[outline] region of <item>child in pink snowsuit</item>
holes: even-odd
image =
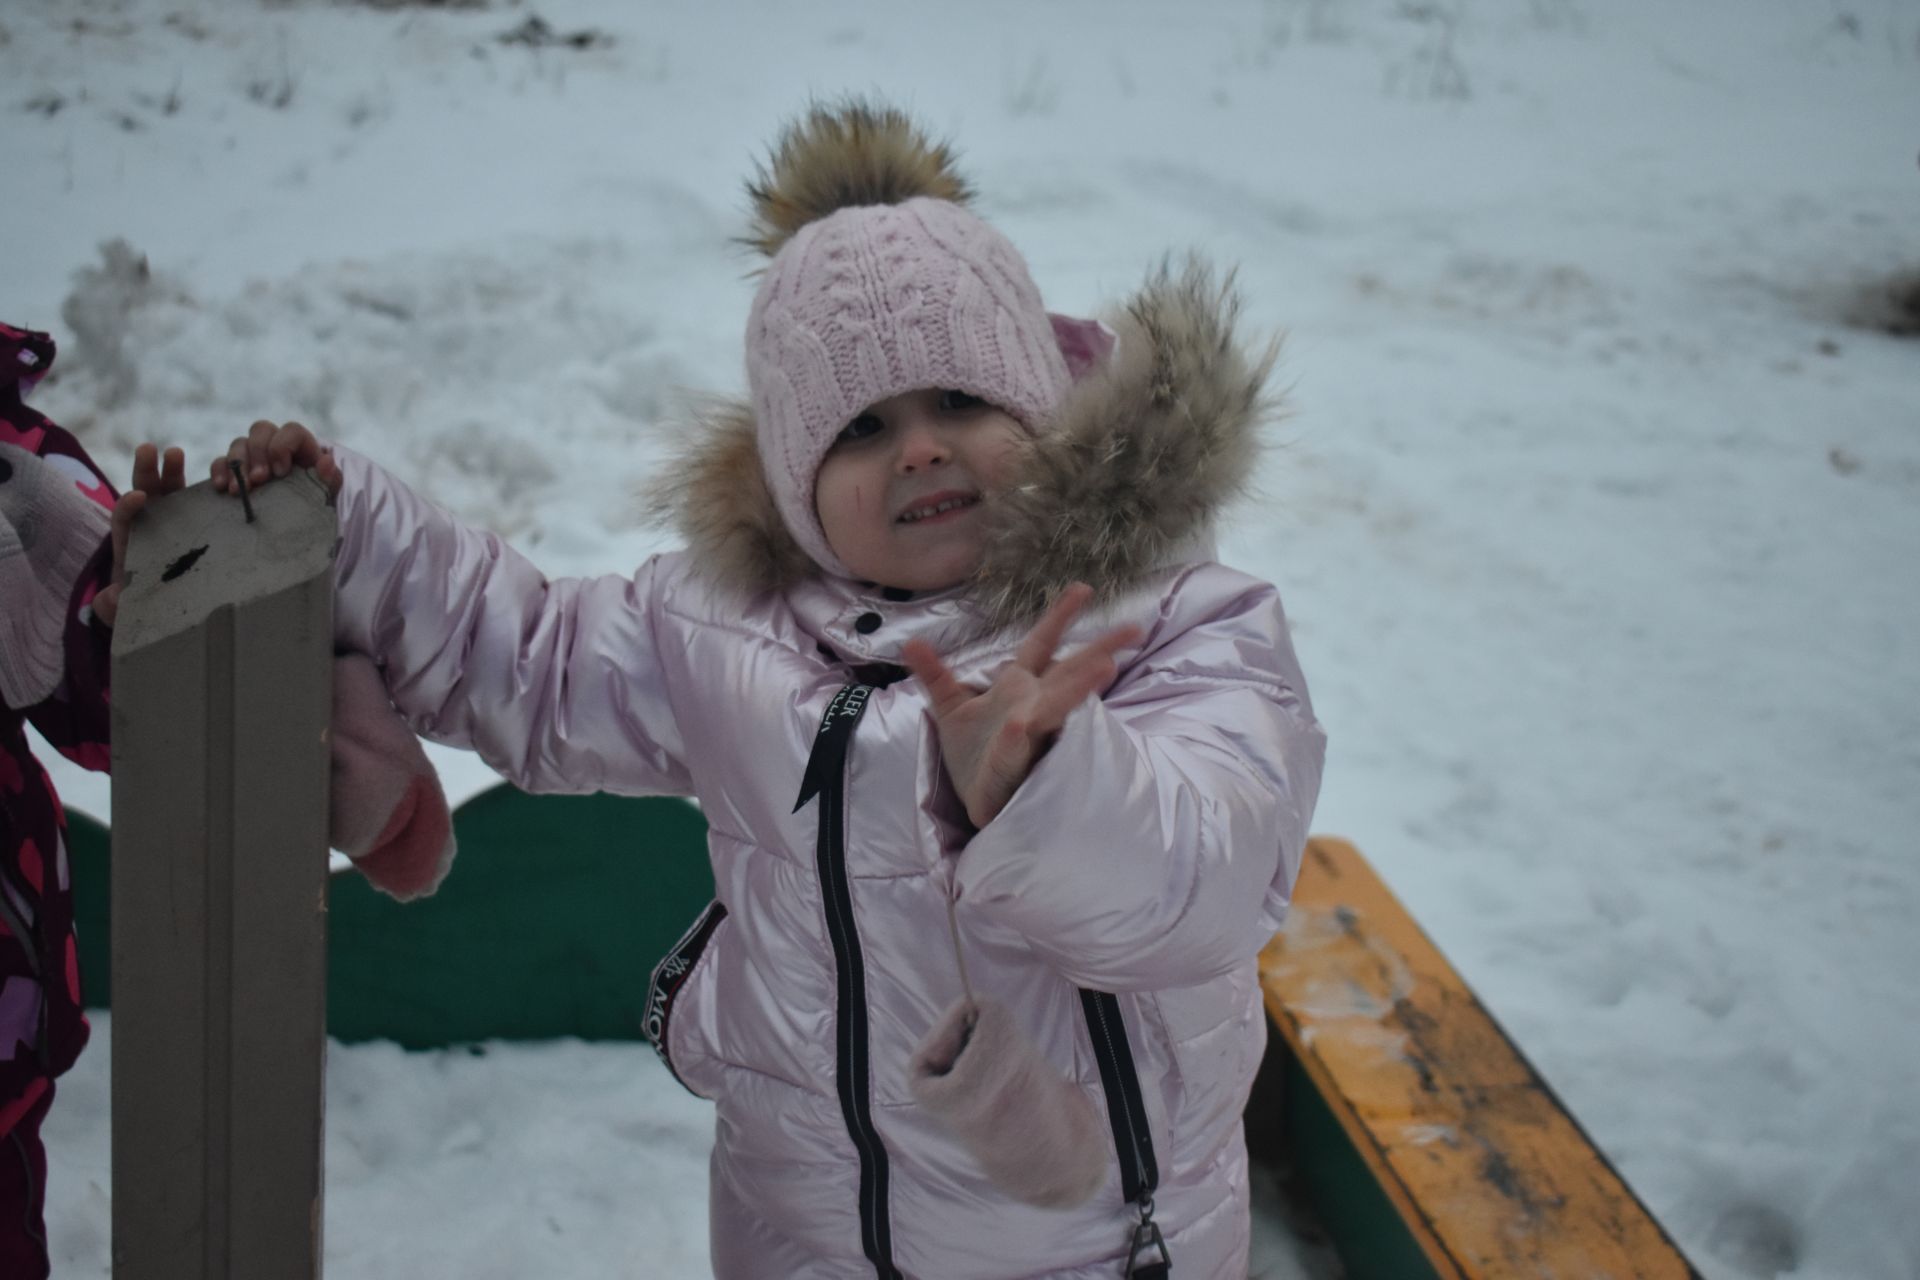
[[[27,1280],[49,1274],[43,1217],[46,1162],[39,1129],[54,1096],[54,1080],[72,1066],[90,1034],[82,1009],[63,809],[50,780],[30,751],[24,728],[29,721],[53,747],[89,770],[108,769],[108,630],[92,615],[91,602],[110,580],[112,560],[108,531],[115,490],[72,436],[23,403],[25,394],[51,366],[55,346],[48,335],[0,324],[0,654],[0,1276]]]
[[[1255,957],[1284,914],[1319,788],[1324,748],[1274,586],[1213,561],[1211,525],[1252,472],[1271,356],[1242,347],[1234,297],[1201,266],[1157,271],[1107,326],[1050,315],[1012,244],[971,211],[951,157],[895,112],[857,103],[814,110],[787,132],[753,189],[766,266],[746,329],[748,399],[710,412],[661,488],[689,544],[626,575],[551,581],[495,536],[463,526],[358,455],[324,454],[304,427],[261,423],[229,452],[259,481],[310,464],[340,493],[337,641],[376,660],[400,709],[423,735],[470,747],[529,790],[695,795],[707,820],[718,898],[657,971],[645,1008],[649,1032],[679,1080],[718,1108],[710,1194],[713,1271],[732,1278],[1245,1276],[1250,1218],[1241,1111],[1266,1042]]]

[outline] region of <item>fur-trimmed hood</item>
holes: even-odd
[[[1246,491],[1257,461],[1262,426],[1279,415],[1280,401],[1265,387],[1279,348],[1276,340],[1250,352],[1237,332],[1241,307],[1231,279],[1219,280],[1204,262],[1192,257],[1178,268],[1164,263],[1108,323],[1119,336],[1113,353],[1082,376],[1014,467],[1008,486],[988,496],[986,556],[965,591],[997,631],[1030,621],[1067,584],[1081,580],[1094,586],[1096,603],[1116,596],[1206,534],[1221,509]],[[820,573],[780,520],[762,468],[752,410],[741,400],[715,400],[700,406],[676,456],[649,489],[649,510],[656,520],[677,528],[701,574],[748,597],[776,591]]]

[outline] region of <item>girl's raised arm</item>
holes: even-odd
[[[467,526],[359,454],[327,446],[301,424],[258,422],[211,466],[215,488],[235,493],[234,462],[253,486],[309,466],[336,497],[341,540],[335,567],[335,639],[337,648],[365,653],[381,668],[390,696],[416,732],[430,739],[475,750],[495,769],[528,791],[682,795],[692,791],[678,725],[657,654],[662,560],[652,559],[634,575],[552,580],[496,535]]]

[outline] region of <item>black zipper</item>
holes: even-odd
[[[888,1157],[871,1115],[871,1077],[864,967],[846,868],[845,831],[845,771],[852,735],[873,690],[868,684],[854,683],[841,688],[827,708],[810,752],[795,812],[816,796],[820,799],[816,857],[827,930],[834,953],[836,973],[836,1082],[844,1120],[860,1161],[859,1202],[862,1248],[881,1280],[902,1280],[891,1256]]]
[[[794,812],[816,797],[820,799],[816,857],[826,923],[836,964],[836,1081],[844,1119],[860,1162],[859,1192],[862,1247],[880,1280],[902,1280],[891,1258],[887,1154],[871,1118],[869,1049],[864,970],[845,862],[845,774],[851,739],[874,688],[858,681],[841,688],[825,711],[808,759]],[[1153,1215],[1158,1170],[1138,1075],[1116,996],[1083,988],[1080,993],[1121,1164],[1123,1196],[1139,1217],[1132,1233],[1125,1275],[1141,1280],[1161,1280],[1170,1275],[1169,1255]]]
[[[1157,1187],[1158,1173],[1144,1100],[1117,998],[1113,994],[1081,988],[1080,996],[1108,1108],[1110,1123],[1121,1168],[1123,1197],[1139,1214],[1132,1236],[1125,1275],[1143,1280],[1158,1280],[1170,1274],[1170,1258],[1158,1226],[1153,1219],[1153,1193]]]

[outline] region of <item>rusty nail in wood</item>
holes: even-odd
[[[237,459],[229,459],[228,464],[238,489],[239,496],[245,513],[246,522],[250,523],[254,522],[255,516],[251,504],[242,462]]]

